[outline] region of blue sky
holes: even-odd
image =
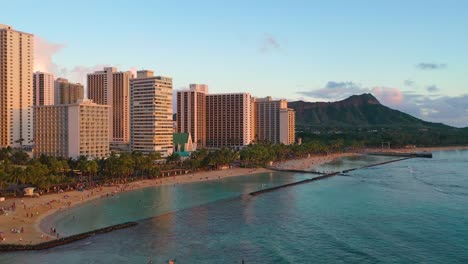
[[[3,10],[0,22],[36,35],[36,68],[81,82],[86,73],[107,65],[116,66],[121,70],[151,68],[158,74],[174,77],[174,89],[182,89],[190,83],[207,83],[211,92],[249,92],[256,96],[270,96],[292,100],[329,101],[342,99],[354,93],[371,92],[383,103],[425,119],[460,126],[468,126],[468,1],[459,0],[431,1],[343,1],[137,1],[36,1],[0,1],[0,6]]]

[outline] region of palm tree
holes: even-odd
[[[86,168],[87,168],[87,173],[89,174],[89,178],[88,181],[91,182],[93,178],[97,173],[99,169],[99,166],[96,160],[93,160],[89,161]]]
[[[175,152],[174,152],[166,158],[166,164],[176,163],[180,162],[181,158],[179,154]]]

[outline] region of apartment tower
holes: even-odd
[[[33,75],[33,106],[50,105],[54,105],[54,92],[55,94],[54,85],[54,75],[50,73],[42,72],[35,72]]]
[[[96,158],[103,158],[109,156],[109,137],[108,122],[110,106],[96,104],[87,99],[79,99],[77,103],[71,104],[50,105],[42,106],[35,106],[35,141],[34,156],[38,157],[43,154],[49,156],[72,158],[76,159],[80,156],[85,156],[91,159]]]
[[[13,147],[30,146],[33,144],[33,80],[33,60],[34,38],[32,34],[22,32],[14,30],[11,26],[0,24],[0,147],[5,147],[9,146]]]
[[[58,78],[55,82],[55,98],[54,100],[55,104],[72,104],[77,103],[79,99],[84,99],[84,88],[82,84],[69,82],[67,79],[62,78]]]
[[[204,148],[206,144],[206,96],[208,92],[208,86],[203,84],[190,84],[190,90],[186,91],[177,91],[177,109],[176,113],[177,123],[177,133],[190,133],[193,142],[196,148]]]
[[[87,75],[88,98],[92,100],[97,104],[108,105],[111,107],[109,122],[110,140],[113,144],[128,144],[130,137],[130,119],[130,103],[129,99],[130,95],[130,80],[133,76],[131,72],[118,72],[116,68],[110,67],[105,67],[103,71],[97,71]]]
[[[130,145],[132,151],[138,151],[146,154],[154,152],[158,152],[165,156],[172,154],[173,150],[172,142],[173,138],[172,97],[173,93],[172,86],[172,77],[154,76],[153,71],[143,70],[136,73],[138,77],[130,80],[130,131],[131,136]]]
[[[250,144],[252,140],[252,99],[250,93],[231,93],[229,94],[211,94],[206,96],[206,147],[209,148],[234,147],[241,147]]]

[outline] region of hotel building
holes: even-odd
[[[96,158],[103,158],[109,156],[109,137],[108,122],[110,106],[96,104],[87,99],[80,99],[77,103],[71,104],[52,105],[44,106],[35,106],[35,147],[33,153],[36,158],[43,154],[48,156],[63,157],[67,158],[70,157],[75,159],[82,155],[91,159]]]
[[[176,113],[177,123],[177,133],[190,133],[191,137],[196,148],[204,148],[206,144],[206,117],[207,113],[206,104],[206,96],[208,92],[208,86],[203,84],[190,84],[190,90],[186,91],[177,91],[177,109]]]
[[[13,147],[30,146],[33,144],[33,95],[33,60],[34,38],[32,34],[22,32],[14,30],[11,26],[0,24],[0,147],[5,147],[9,146]]]
[[[250,144],[252,140],[252,99],[250,93],[232,93],[230,94],[211,94],[206,96],[206,147],[209,148],[234,147],[241,147]]]
[[[172,86],[172,77],[154,76],[153,71],[143,70],[137,72],[137,78],[130,80],[130,131],[131,136],[130,145],[132,151],[138,151],[146,154],[154,152],[158,152],[165,156],[172,154],[173,150],[173,122],[172,97],[173,93]]]
[[[130,80],[133,76],[131,72],[118,72],[116,68],[110,67],[105,67],[103,71],[98,71],[87,75],[88,98],[92,100],[97,104],[108,105],[111,107],[109,122],[110,140],[113,144],[128,144],[130,137],[130,103],[129,99],[130,95]]]
[[[293,109],[287,109],[287,100],[272,100],[272,97],[267,97],[265,98],[257,98],[254,102],[254,119],[255,129],[254,131],[255,135],[254,140],[258,142],[269,142],[275,144],[281,143],[286,144],[293,144],[295,140],[295,122],[294,124],[295,113]]]
[[[37,106],[44,105],[54,105],[54,75],[50,73],[40,72],[35,72],[33,75],[33,105]]]
[[[295,142],[295,112],[293,109],[289,108],[283,108],[281,109],[280,110],[280,143],[287,145],[294,144]]]
[[[55,81],[55,104],[72,104],[77,103],[79,99],[84,99],[84,88],[82,84],[69,82],[67,79],[59,78]]]

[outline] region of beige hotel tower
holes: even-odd
[[[58,78],[55,82],[55,104],[72,104],[78,102],[79,99],[84,99],[84,88],[82,84],[78,83],[74,83],[70,82],[66,79],[62,78]]]
[[[42,105],[53,105],[55,97],[54,94],[55,91],[54,86],[54,75],[50,73],[42,72],[34,72],[33,77],[33,105],[37,106]]]
[[[131,72],[118,72],[116,68],[110,67],[105,67],[103,71],[98,71],[87,75],[88,98],[92,100],[97,104],[108,105],[111,107],[109,122],[109,130],[110,140],[112,144],[128,144],[130,139],[130,80],[133,76]]]
[[[248,93],[229,93],[227,94],[209,94],[206,98],[206,129],[207,131],[206,148],[212,148],[233,147],[237,148],[245,146],[252,142],[253,129],[252,108],[252,96]]]
[[[137,71],[137,78],[130,80],[130,96],[131,108],[130,121],[131,139],[130,146],[132,151],[138,151],[146,154],[154,152],[159,152],[164,157],[173,153],[173,124],[172,117],[173,113],[172,106],[172,98],[173,94],[172,85],[172,78],[161,76],[153,76],[154,72],[147,70]]]
[[[71,158],[77,159],[80,156],[85,156],[91,159],[96,158],[106,158],[109,154],[109,132],[108,128],[109,106],[96,104],[88,99],[79,99],[76,103],[70,104],[35,106],[35,141],[34,156],[38,157],[43,154],[49,156]]]
[[[265,98],[256,98],[254,101],[254,116],[255,122],[254,135],[254,140],[260,142],[267,142],[275,144],[281,143],[287,145],[295,143],[295,111],[287,107],[287,100],[274,100],[269,96]]]
[[[193,142],[198,149],[206,147],[206,98],[208,91],[208,86],[203,84],[190,84],[190,90],[177,92],[177,109],[176,113],[177,123],[177,133],[190,133]]]
[[[31,146],[33,143],[33,75],[33,63],[34,59],[33,55],[34,43],[33,35],[31,34],[18,31],[7,25],[0,24],[0,147],[10,147]]]

